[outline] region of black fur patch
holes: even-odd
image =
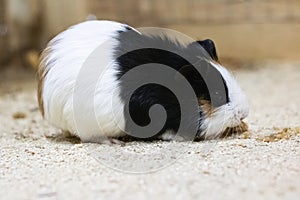
[[[197,97],[200,99],[206,100],[212,103],[213,107],[217,107],[225,104],[229,102],[228,89],[222,77],[222,86],[217,86],[211,89],[216,96],[211,97],[209,93],[207,85],[204,80],[203,76],[211,80],[216,80],[221,74],[208,62],[205,59],[209,60],[217,58],[216,52],[206,52],[203,48],[199,48],[199,45],[191,45],[185,46],[171,40],[166,37],[158,36],[150,36],[142,35],[134,31],[129,30],[119,34],[118,39],[120,43],[115,49],[115,56],[116,60],[119,65],[119,71],[117,78],[119,79],[130,70],[144,64],[162,64],[171,67],[186,78],[192,87]],[[130,98],[129,107],[129,112],[133,121],[140,126],[145,126],[150,123],[149,110],[153,105],[158,104],[163,106],[167,113],[167,120],[163,128],[158,134],[162,134],[167,130],[171,130],[177,132],[181,119],[181,109],[179,105],[179,100],[177,100],[173,92],[161,85],[155,84],[148,84],[142,86],[136,90]],[[120,82],[121,92],[121,99],[125,100],[128,95],[129,86],[137,79],[147,80],[147,74],[140,74],[131,78],[129,82]],[[198,127],[200,126],[203,113],[199,108],[196,108],[199,115]],[[194,115],[189,119],[183,119],[192,123],[198,123],[193,120]],[[176,82],[176,73],[168,75],[173,77]],[[184,99],[183,101],[187,103],[192,99]],[[200,67],[202,76],[197,71]],[[157,71],[158,75],[161,72]],[[169,51],[163,49],[169,49]],[[219,91],[225,91],[223,93]]]

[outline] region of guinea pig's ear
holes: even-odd
[[[218,61],[218,56],[217,54],[215,45],[213,41],[209,39],[204,39],[206,40],[203,40],[195,41],[202,46],[208,53],[211,57],[212,59],[218,62],[219,60]]]

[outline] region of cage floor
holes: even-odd
[[[108,161],[95,158],[89,148],[95,144],[82,144],[78,139],[63,137],[59,130],[52,127],[42,119],[37,106],[36,93],[36,84],[34,74],[21,71],[10,71],[0,74],[3,78],[0,83],[0,147],[1,151],[0,168],[0,196],[4,199],[37,199],[41,198],[60,199],[64,198],[73,199],[115,199],[120,198],[125,199],[154,197],[156,199],[169,199],[173,197],[192,199],[255,199],[298,199],[300,195],[300,102],[300,64],[283,64],[268,63],[256,69],[248,69],[233,71],[249,99],[251,107],[250,114],[246,121],[249,127],[249,131],[241,135],[236,135],[221,139],[181,144],[185,146],[180,157],[173,160],[171,165],[153,173],[143,173],[139,175],[134,175],[114,170],[108,164],[118,164],[130,158],[124,156]],[[130,151],[137,151],[146,155],[171,143],[156,141],[152,143],[146,143],[139,141],[126,142],[125,148],[115,144],[109,148],[121,155],[124,148]],[[108,145],[97,145],[100,154],[108,151]],[[141,159],[131,163],[132,167],[145,160]]]

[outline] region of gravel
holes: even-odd
[[[250,115],[246,120],[249,126],[249,132],[241,136],[232,136],[224,139],[187,143],[165,142],[158,141],[150,142],[135,141],[126,143],[125,147],[93,144],[83,144],[77,139],[64,137],[60,131],[52,127],[42,119],[37,107],[36,92],[36,86],[34,74],[21,70],[16,75],[14,70],[8,70],[1,75],[0,88],[0,146],[1,150],[0,171],[0,199],[151,199],[273,199],[299,199],[300,193],[300,94],[299,90],[300,82],[300,65],[296,63],[266,63],[257,67],[234,71],[235,75],[248,96],[251,107]],[[173,156],[165,153],[166,149],[178,153]],[[282,131],[289,131],[287,136],[279,137]],[[277,140],[264,140],[264,138],[273,138]]]

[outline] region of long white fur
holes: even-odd
[[[47,75],[44,80],[44,90],[42,96],[44,103],[45,118],[54,125],[62,129],[78,136],[84,141],[93,141],[100,136],[108,136],[112,137],[121,135],[125,125],[123,110],[124,106],[119,96],[117,95],[119,90],[115,75],[118,71],[113,68],[108,68],[102,78],[102,83],[106,85],[106,89],[95,90],[95,105],[86,105],[86,96],[84,95],[77,101],[82,103],[78,109],[83,111],[81,116],[74,116],[73,102],[74,88],[79,73],[84,63],[95,49],[101,45],[103,54],[95,60],[94,66],[101,68],[106,68],[113,59],[112,51],[114,46],[118,45],[118,41],[113,39],[118,33],[116,31],[126,30],[124,24],[108,21],[89,21],[74,26],[55,37],[50,44],[50,52],[46,59],[46,67],[48,71]],[[98,121],[101,126],[102,131],[100,132],[98,125],[92,118],[91,113],[86,113],[88,109],[92,109],[94,106],[102,109],[97,110],[96,116]],[[110,101],[114,98],[114,108],[120,112],[113,113]],[[83,85],[88,92],[90,85]],[[84,120],[77,120],[75,125],[74,117],[75,118]],[[76,127],[80,127],[82,131],[78,131]],[[91,78],[87,75],[86,79]],[[118,91],[113,94],[112,91]],[[84,82],[89,80],[82,80]],[[111,42],[106,42],[108,40]]]

